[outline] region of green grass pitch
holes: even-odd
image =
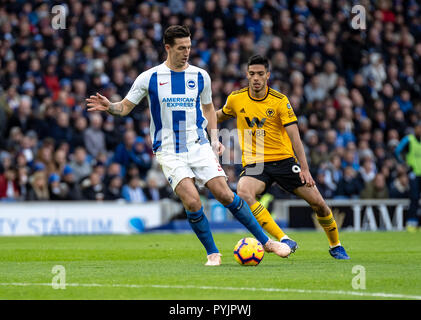
[[[351,258],[348,262],[332,259],[328,252],[327,240],[323,232],[290,232],[289,235],[299,243],[300,249],[288,259],[282,259],[272,254],[266,254],[258,267],[244,267],[236,263],[233,256],[233,248],[239,239],[250,235],[246,233],[215,233],[214,237],[221,252],[223,264],[219,267],[205,267],[206,255],[200,243],[193,234],[142,234],[138,235],[14,237],[0,238],[0,299],[128,299],[179,300],[204,299],[217,300],[232,299],[236,300],[285,299],[421,299],[421,233],[393,232],[341,232],[341,240]],[[51,271],[56,264],[65,267],[65,289],[52,289],[53,275]],[[365,274],[365,289],[361,288]],[[353,283],[361,286],[353,288]]]

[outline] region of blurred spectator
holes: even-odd
[[[335,198],[359,198],[360,191],[362,190],[364,186],[356,171],[350,166],[347,166],[344,170],[344,174],[339,182],[335,194]]]
[[[370,79],[368,78],[373,79],[374,83],[374,88],[377,92],[381,92],[383,82],[386,80],[386,73],[383,61],[381,55],[375,52],[370,54],[369,59],[369,63],[365,68],[364,66],[363,71],[362,73],[365,78]]]
[[[146,175],[149,169],[151,168],[152,164],[152,158],[150,154],[147,149],[144,139],[141,137],[137,137],[133,145],[131,152],[129,153],[131,162],[132,162],[138,166],[139,172],[141,178],[145,178]]]
[[[19,154],[22,154],[24,157],[26,162],[30,164],[34,159],[35,158],[35,154],[37,147],[37,136],[36,132],[31,130],[27,132],[26,136],[23,137],[21,141],[21,149]]]
[[[17,183],[19,190],[20,197],[19,200],[25,200],[27,195],[28,190],[29,178],[29,168],[24,166],[19,166],[17,169]]]
[[[65,191],[64,192],[66,195],[65,200],[82,200],[83,198],[80,186],[74,174],[74,171],[70,165],[66,165],[63,170],[62,173],[62,187]]]
[[[88,161],[86,152],[84,148],[82,147],[77,147],[75,150],[74,154],[74,158],[70,163],[69,165],[73,171],[74,176],[76,181],[78,181],[78,182],[82,179],[86,177],[91,173],[92,169],[92,168]]]
[[[146,186],[143,190],[146,196],[149,201],[156,201],[170,197],[171,191],[172,190],[168,190],[168,185],[164,182],[163,184],[161,179],[159,173],[153,170],[150,170],[146,178]]]
[[[397,101],[401,110],[406,114],[409,112],[411,112],[413,109],[413,105],[411,100],[410,93],[409,91],[404,89],[404,90],[401,91],[400,95],[397,99]]]
[[[109,178],[109,184],[107,188],[106,189],[105,196],[105,200],[113,201],[116,200],[122,199],[122,186],[123,182],[122,178],[118,175],[114,175]]]
[[[125,171],[124,183],[127,184],[128,184],[131,179],[131,178],[135,177],[139,177],[140,180],[140,176],[138,167],[134,164],[130,164],[128,167],[126,173]],[[142,181],[143,183],[143,180]]]
[[[383,174],[381,173],[377,173],[375,177],[372,181],[366,183],[365,188],[361,191],[360,195],[361,199],[387,199],[389,196],[389,194],[385,178]]]
[[[327,144],[323,142],[319,143],[314,149],[311,150],[310,154],[311,166],[313,171],[317,168],[319,168],[321,164],[328,161],[330,156],[329,156]]]
[[[393,181],[390,187],[390,198],[394,199],[395,198],[403,198],[401,199],[409,198],[410,194],[410,186],[408,176],[405,172],[399,172],[397,176]]]
[[[28,191],[26,200],[33,201],[45,201],[50,200],[50,197],[48,187],[48,183],[46,175],[44,171],[39,171],[32,174],[34,175],[30,177],[30,187]]]
[[[110,116],[108,116],[105,121],[103,125],[103,130],[105,135],[105,139],[106,145],[107,150],[115,150],[115,149],[120,142],[122,137],[121,136],[116,128],[115,124],[114,117]]]
[[[376,170],[375,166],[373,162],[370,158],[364,158],[361,166],[359,170],[361,177],[365,184],[366,184],[370,182],[375,178],[376,174]]]
[[[341,169],[341,160],[340,156],[335,154],[327,164],[325,169],[324,170],[324,181],[330,190],[336,191],[337,187],[343,176],[343,173]]]
[[[103,182],[106,176],[106,165],[104,160],[106,160],[106,156],[104,153],[104,157],[102,157],[98,156],[96,160],[95,158],[93,169],[93,172],[97,173],[100,177],[100,178]]]
[[[83,180],[82,183],[82,193],[85,200],[93,200],[100,201],[104,200],[105,194],[105,187],[100,179],[100,177],[97,173],[93,172],[89,175],[89,177]]]
[[[304,86],[304,93],[306,100],[310,103],[314,102],[316,100],[323,100],[326,96],[326,89],[321,83],[320,79],[318,75],[314,75],[311,79],[309,83]]]
[[[344,156],[342,162],[342,168],[347,168],[345,167],[351,166],[354,170],[359,171],[360,167],[357,154],[356,153],[354,149],[355,148],[347,148],[344,154]]]
[[[139,177],[140,176],[132,176],[128,181],[128,183],[123,186],[122,191],[122,196],[127,202],[138,203],[146,202],[148,200],[144,192],[141,187],[141,181]]]
[[[399,134],[400,137],[404,136],[407,126],[405,119],[404,112],[403,114],[402,110],[398,109],[399,110],[392,111],[392,113],[389,118],[387,125],[390,131],[390,129],[396,129]]]
[[[132,161],[134,154],[132,156],[132,150],[133,150],[136,139],[136,134],[134,130],[130,130],[124,133],[124,141],[120,143],[115,150],[113,160],[113,162],[119,163],[122,167],[127,168]]]
[[[62,172],[64,169],[67,163],[67,149],[63,148],[58,148],[54,153],[53,163],[51,164],[52,170],[50,171],[58,172]]]
[[[57,173],[53,173],[49,176],[48,180],[50,199],[51,200],[66,200],[67,196],[67,189],[61,184],[60,177]]]
[[[10,129],[9,133],[9,137],[6,143],[6,147],[5,149],[11,151],[9,152],[15,153],[19,151],[19,148],[24,136],[22,132],[21,128],[15,126]]]
[[[68,113],[64,112],[60,112],[57,116],[57,124],[50,128],[50,135],[55,141],[56,146],[60,144],[62,142],[67,142],[72,140],[73,131],[71,127],[70,126],[69,117]]]
[[[352,132],[352,128],[349,126],[344,118],[340,118],[337,123],[337,133],[336,146],[345,147],[347,146],[349,142],[355,142],[356,140],[355,136]]]
[[[32,114],[31,108],[32,100],[29,96],[23,96],[20,100],[19,106],[18,107],[11,117],[8,122],[8,132],[10,132],[11,128],[16,127],[20,128],[23,133],[25,133],[29,130],[37,130],[37,123],[35,119]]]
[[[320,75],[319,79],[321,84],[325,91],[329,92],[331,90],[336,86],[338,79],[338,75],[336,72],[336,68],[335,64],[331,61],[328,60],[324,65],[324,70]]]
[[[76,119],[74,124],[74,128],[70,142],[71,151],[73,152],[77,147],[85,147],[85,142],[84,133],[87,127],[87,121],[85,117],[81,116]]]
[[[373,161],[374,158],[375,160],[374,153],[371,148],[370,150],[369,143],[367,140],[360,140],[358,147],[358,151],[357,155],[359,160],[360,158],[360,162],[363,161],[365,160],[363,159],[369,159]],[[380,143],[375,145],[378,146],[382,147],[384,145]],[[372,140],[375,144],[375,141],[374,136]]]
[[[91,156],[96,157],[99,152],[106,152],[105,134],[102,130],[102,124],[103,120],[101,115],[97,113],[93,113],[90,117],[90,125],[84,132],[84,140],[85,146],[87,151]]]
[[[336,149],[337,133],[334,129],[330,129],[326,131],[324,139],[327,145],[329,154],[333,152]]]
[[[328,199],[334,198],[333,197],[335,189],[332,189],[326,184],[325,179],[325,171],[321,170],[317,173],[316,178],[316,180],[315,178],[317,188],[323,197],[323,198]]]
[[[5,201],[13,201],[18,200],[20,193],[19,195],[19,190],[18,186],[16,173],[15,169],[11,168],[7,168],[4,173],[5,174],[0,174],[0,200]]]
[[[123,173],[120,164],[113,162],[109,164],[106,170],[104,180],[104,184],[108,186],[110,181],[112,177],[117,176],[123,177]]]

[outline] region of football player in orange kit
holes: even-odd
[[[274,181],[287,191],[307,201],[317,215],[317,219],[328,237],[331,256],[337,259],[350,259],[339,240],[339,235],[337,225],[331,210],[327,205],[317,188],[309,170],[297,123],[297,118],[286,96],[268,86],[268,82],[270,75],[268,59],[259,55],[255,55],[250,58],[248,62],[247,76],[249,83],[248,87],[233,92],[229,95],[223,108],[217,111],[218,123],[236,117],[239,142],[242,152],[242,162],[244,169],[241,174],[237,187],[237,192],[248,204],[256,219],[268,233],[290,246],[292,253],[298,248],[297,243],[288,237],[276,223],[267,209],[257,201],[256,196],[264,194]],[[255,169],[260,165],[260,170]]]

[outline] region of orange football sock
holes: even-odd
[[[282,230],[277,224],[272,217],[270,213],[261,203],[257,202],[250,207],[250,208],[254,216],[258,222],[262,227],[265,230],[279,241],[283,236],[284,238],[285,234]]]
[[[333,216],[332,211],[328,216],[324,217],[317,216],[317,219],[320,224],[323,228],[328,238],[330,247],[334,247],[340,245],[338,228],[335,220]]]

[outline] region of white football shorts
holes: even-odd
[[[203,187],[210,180],[215,177],[222,176],[226,178],[226,175],[211,147],[208,143],[204,144],[194,143],[188,146],[188,151],[181,153],[169,153],[160,151],[156,152],[156,157],[162,168],[164,174],[173,189],[173,191],[181,180],[187,177],[194,178],[199,187]]]

